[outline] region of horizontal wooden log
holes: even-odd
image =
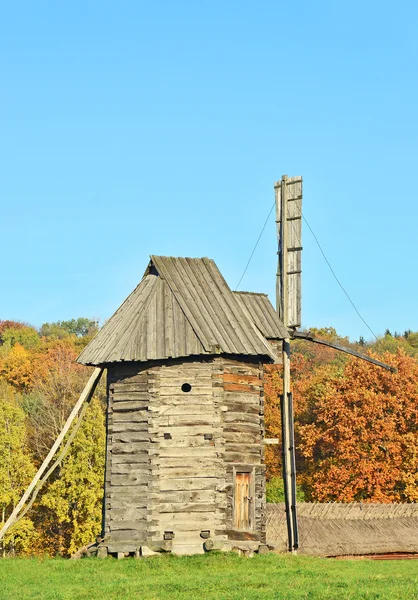
[[[144,544],[146,540],[144,538],[142,541],[140,540],[132,542],[128,541],[123,542],[107,541],[107,549],[108,553],[114,554],[119,553],[133,553],[137,551],[138,547]]]
[[[133,381],[129,381],[121,383],[113,384],[113,390],[110,390],[114,393],[120,393],[125,391],[128,392],[146,392],[149,386],[147,378],[142,380],[134,382]]]
[[[245,422],[247,423],[239,422],[231,422],[229,423],[225,423],[224,429],[224,433],[231,432],[252,432],[256,433],[261,432],[263,433],[263,428],[261,423],[253,423]]]
[[[111,474],[125,474],[132,473],[151,474],[151,468],[147,465],[143,463],[140,464],[136,463],[120,464],[112,462],[108,469]]]
[[[183,461],[191,459],[192,460],[204,458],[211,459],[216,458],[216,454],[217,450],[214,446],[206,445],[207,446],[183,447],[178,447],[174,446],[170,447],[160,447],[159,453],[159,457],[161,460],[165,458],[178,458]]]
[[[148,455],[149,451],[150,444],[147,444],[143,442],[119,443],[113,442],[112,444],[111,451],[112,455],[125,454],[129,454]]]
[[[212,374],[210,370],[204,371],[199,370],[195,371],[184,372],[182,375],[174,374],[174,373],[169,377],[160,378],[159,382],[161,388],[181,388],[184,383],[188,383],[192,386],[192,390],[195,385],[200,386],[204,386],[210,388],[212,384]],[[188,377],[188,379],[184,378]]]
[[[193,477],[191,478],[181,478],[169,479],[165,478],[160,481],[160,487],[161,493],[169,491],[186,490],[211,490],[216,488],[218,479],[215,477]]]
[[[225,431],[224,434],[225,444],[229,445],[231,444],[238,443],[242,445],[251,444],[262,444],[262,439],[261,432],[258,428],[257,431],[245,432],[241,431],[237,432]]]
[[[213,419],[212,415],[176,415],[164,416],[166,415],[158,417],[158,422],[161,427],[200,427],[205,426],[207,427],[213,425]]]
[[[183,491],[177,490],[179,491],[160,491],[156,497],[160,499],[160,505],[175,504],[181,503],[193,505],[198,505],[204,503],[211,504],[209,503],[214,503],[216,495],[214,490],[193,490]],[[154,499],[153,493],[150,498]]]
[[[140,473],[131,473],[127,474],[127,473],[119,475],[112,473],[110,481],[112,486],[135,486],[148,484],[148,477],[147,477]]]
[[[259,364],[250,364],[248,360],[245,363],[224,358],[223,361],[223,369],[225,373],[247,374],[256,376],[260,372],[260,368]]]
[[[230,540],[245,541],[260,541],[260,532],[252,531],[244,531],[229,529],[225,531],[219,530],[215,530],[215,535],[226,533]]]
[[[131,521],[125,520],[120,520],[122,521],[114,520],[110,521],[109,525],[112,536],[116,532],[121,530],[124,531],[129,530],[133,530],[145,533],[147,529],[147,523],[146,519],[136,519]]]
[[[184,457],[160,457],[156,456],[154,460],[154,464],[160,464],[160,469],[169,467],[182,468],[190,467],[196,469],[195,474],[205,474],[204,468],[210,469],[216,466],[216,457],[214,456],[211,458],[206,456],[202,457],[198,456],[194,457],[190,456]]]
[[[128,508],[118,508],[112,507],[107,511],[107,515],[111,523],[115,521],[120,522],[124,522],[129,521],[129,522],[146,520],[148,513],[148,509],[145,507],[141,509],[132,506]],[[132,527],[128,526],[124,527],[129,529]],[[134,529],[138,528],[135,525]]]
[[[126,454],[116,454],[112,455],[112,465],[117,464],[135,464],[139,465],[139,464],[143,465],[150,464],[149,458],[148,454],[140,454],[136,453]]]
[[[256,465],[260,463],[261,459],[261,452],[255,452],[251,453],[247,452],[230,452],[226,451],[224,454],[224,460],[230,463],[241,464]]]
[[[228,402],[226,405],[228,409],[227,413],[245,413],[250,415],[254,415],[255,417],[259,417],[260,407],[260,402],[249,404]]]
[[[114,542],[127,542],[134,545],[134,542],[139,542],[145,538],[147,534],[146,530],[128,529],[122,529],[120,530],[112,530],[110,534],[106,537],[110,540],[105,542],[109,549]]]
[[[192,477],[203,474],[207,477],[217,477],[219,469],[218,465],[213,464],[210,466],[205,466],[203,471],[201,468],[197,469],[195,463],[191,466],[178,466],[177,464],[168,466],[165,464],[161,464],[154,472],[153,470],[154,475],[163,478]]]
[[[225,383],[224,385],[224,389],[225,391],[236,392],[243,394],[247,393],[252,394],[255,392],[259,391],[259,387],[241,384],[233,384]]]
[[[213,512],[213,507],[210,503],[209,506],[205,501],[204,503],[190,502],[175,502],[165,503],[161,502],[158,507],[159,514],[170,513],[172,514],[177,513],[200,513]]]
[[[178,388],[167,387],[161,386],[159,390],[159,396],[162,397],[177,397],[177,396],[190,398],[195,397],[211,397],[212,393],[212,385],[192,385],[192,388],[190,392],[183,392],[180,385]],[[182,383],[190,383],[185,381]]]
[[[202,436],[206,433],[212,433],[214,427],[213,423],[209,425],[210,424],[200,425],[191,425],[187,426],[183,424],[166,424],[159,422],[158,424],[159,426],[156,432],[165,432],[170,433],[174,436],[185,436],[189,437],[198,436]]]
[[[260,393],[258,392],[241,394],[236,392],[231,392],[225,391],[224,396],[224,402],[229,406],[235,403],[240,403],[245,406],[250,405],[254,405],[258,406],[260,403]]]
[[[223,378],[224,382],[227,383],[243,384],[245,385],[262,386],[262,381],[258,376],[233,373],[226,373],[225,371]]]
[[[138,442],[136,443],[145,442],[152,442],[151,437],[148,433],[144,432],[129,432],[123,431],[125,432],[112,432],[112,444],[125,443],[131,443]]]
[[[170,530],[175,531],[179,530],[186,531],[214,529],[217,522],[216,514],[212,509],[212,513],[208,511],[196,513],[182,512],[175,512],[167,513],[161,512],[158,516],[158,526],[149,525],[149,531],[151,531],[155,528],[157,530]]]
[[[123,400],[113,403],[113,412],[129,412],[144,411],[148,410],[149,406],[149,402],[141,402],[129,400]]]
[[[139,495],[135,498],[131,496],[121,495],[112,495],[111,493],[111,497],[105,499],[105,506],[108,515],[108,511],[117,510],[125,511],[127,510],[138,510],[145,509],[148,513],[148,503],[147,498],[145,494]]]
[[[130,432],[134,433],[147,434],[148,436],[149,428],[147,423],[134,423],[124,422],[120,423],[114,423],[108,426],[108,431],[109,437],[116,433],[126,433]]]
[[[214,410],[213,404],[211,400],[203,404],[197,404],[193,402],[191,403],[170,405],[160,406],[158,411],[160,416],[182,415],[195,416],[199,416],[204,415],[213,418]]]
[[[158,442],[161,449],[174,447],[179,448],[185,448],[204,447],[212,445],[213,440],[208,440],[204,438],[204,435],[191,437],[188,438],[183,436],[176,436],[175,433],[171,433],[172,437],[171,439],[165,439],[162,437],[158,437]]]
[[[246,412],[229,412],[229,411],[225,413],[223,418],[225,423],[248,423],[259,424],[261,421],[259,414],[250,414]]]
[[[174,395],[165,400],[165,404],[159,401],[159,406],[191,406],[189,405],[198,406],[213,406],[213,394],[209,395],[199,396],[193,396],[193,402],[190,401],[190,394],[184,394],[182,395]]]
[[[149,415],[148,411],[130,411],[128,412],[113,412],[112,417],[112,425],[125,422],[132,423],[148,423]]]

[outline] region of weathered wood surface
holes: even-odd
[[[255,323],[250,313],[228,286],[213,261],[206,258],[200,259],[179,258],[152,256],[150,264],[141,282],[83,351],[77,360],[83,364],[100,365],[128,361],[149,361],[196,355],[231,354],[250,355],[275,361],[275,353]]]
[[[245,361],[221,356],[211,360],[198,360],[141,366],[133,364],[111,367],[109,378],[108,436],[105,506],[107,539],[110,547],[123,545],[146,544],[162,539],[167,531],[174,531],[174,549],[203,547],[202,530],[223,540],[233,528],[234,466],[254,467],[254,521],[251,526],[261,540],[264,535],[263,507],[264,496],[263,438],[264,434],[263,397],[263,373],[261,364],[253,360]],[[184,382],[192,386],[189,392],[182,391]],[[244,534],[238,530],[238,539]]]

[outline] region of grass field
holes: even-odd
[[[97,599],[114,600],[136,599],[151,600],[197,600],[320,599],[375,599],[390,600],[401,599],[410,600],[418,598],[418,561],[411,560],[399,561],[341,560],[288,556],[268,555],[245,558],[230,554],[209,554],[204,556],[178,557],[168,555],[139,560],[127,559],[120,561],[113,559],[100,560],[95,558],[73,561],[61,559],[0,559],[0,600],[93,600]]]

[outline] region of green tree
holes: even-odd
[[[53,339],[61,339],[69,335],[74,335],[77,337],[84,337],[96,333],[98,329],[98,323],[96,320],[80,317],[80,318],[43,324],[40,329],[40,333],[42,336],[49,337]]]
[[[8,348],[12,348],[17,342],[26,349],[30,350],[39,346],[41,342],[39,335],[35,328],[29,326],[17,324],[14,326],[3,328],[0,334],[0,343]]]

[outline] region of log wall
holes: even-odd
[[[265,539],[265,473],[263,463],[264,418],[263,411],[263,373],[261,364],[219,356],[203,360],[168,361],[156,363],[113,365],[108,368],[108,426],[104,518],[104,531],[109,552],[133,552],[141,545],[158,546],[168,542],[172,551],[180,554],[203,552],[203,543],[207,537],[219,542],[231,540],[248,540],[263,543]],[[252,525],[250,530],[234,530],[234,497],[235,473],[251,473],[253,495],[251,499]]]

